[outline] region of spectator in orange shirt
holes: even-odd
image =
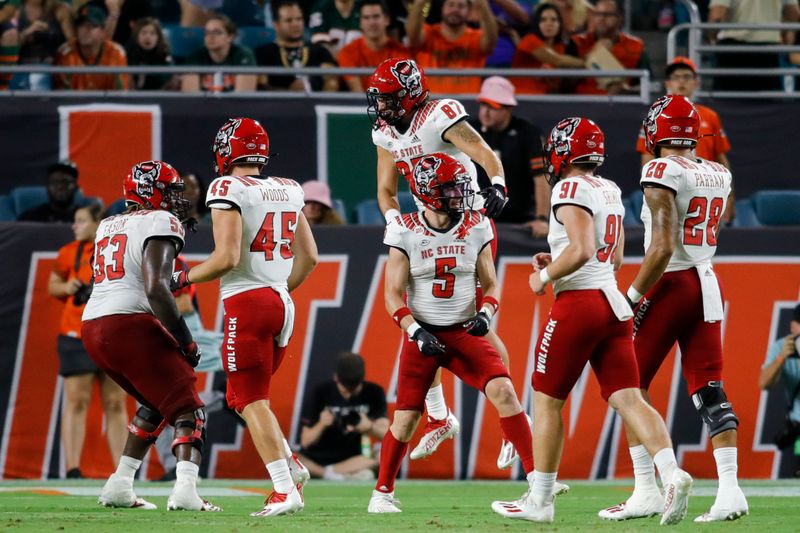
[[[649,69],[649,63],[642,40],[636,37],[620,31],[623,18],[623,14],[616,0],[598,0],[590,16],[590,26],[593,30],[572,36],[572,40],[577,47],[579,57],[584,59],[598,46],[605,47],[616,59],[621,65],[623,69]],[[639,89],[628,85],[633,80],[609,82],[603,89],[596,78],[588,78],[581,81],[575,91],[580,94],[618,94],[626,90],[633,91]]]
[[[410,57],[408,49],[398,42],[388,36],[387,29],[391,21],[388,8],[383,0],[365,0],[360,4],[359,23],[363,36],[343,47],[339,53],[338,61],[340,67],[375,67],[385,60],[392,58],[405,58]],[[350,91],[355,92],[364,92],[369,82],[369,75],[360,77],[356,76],[343,76]]]
[[[100,8],[93,5],[85,5],[80,9],[76,20],[77,40],[66,45],[56,58],[56,66],[127,66],[127,61],[124,49],[119,45],[106,37],[104,27],[106,20],[106,13]],[[117,73],[110,74],[65,74],[55,76],[55,87],[61,89],[84,90],[127,90],[129,86],[129,80],[127,74]]]
[[[126,395],[122,388],[106,375],[98,370],[84,349],[81,339],[81,320],[84,308],[91,292],[92,262],[95,234],[101,218],[101,205],[91,204],[76,210],[73,227],[76,240],[60,248],[48,285],[49,294],[65,302],[62,313],[57,344],[60,363],[59,373],[63,378],[64,399],[61,426],[61,436],[65,453],[66,478],[81,478],[80,461],[85,434],[86,417],[92,394],[93,383],[96,376],[99,380],[101,397],[106,419],[106,434],[113,461],[118,462],[127,436]]]
[[[585,62],[576,56],[577,50],[572,42],[566,42],[562,39],[563,23],[562,17],[558,8],[552,4],[545,3],[537,6],[533,20],[531,33],[522,38],[518,44],[512,63],[512,68],[538,69],[543,68],[585,68]],[[512,77],[517,93],[524,94],[540,94],[561,92],[561,78]]]
[[[426,70],[438,68],[484,68],[487,57],[492,53],[498,38],[498,27],[494,16],[486,0],[445,0],[441,8],[442,22],[437,24],[424,24],[424,14],[429,0],[415,0],[409,11],[406,27],[409,44],[419,66]],[[428,82],[431,92],[457,94],[479,92],[481,82],[479,77],[451,77],[429,76]],[[481,29],[473,29],[466,26],[470,8],[470,1],[474,1],[480,18]]]
[[[698,157],[708,160],[718,162],[729,169],[731,165],[727,155],[731,148],[729,140],[723,128],[718,114],[707,106],[695,103],[701,122],[698,142],[695,149],[695,153]],[[692,100],[700,84],[695,63],[689,58],[678,56],[666,67],[665,76],[665,83],[668,94],[684,96]],[[644,130],[640,129],[636,150],[641,154],[642,167],[655,157],[645,149]],[[735,200],[732,192],[723,219],[726,223],[732,222],[735,215]]]

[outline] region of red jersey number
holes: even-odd
[[[599,262],[613,262],[615,253],[618,246],[622,228],[622,215],[608,215],[606,222],[606,226],[604,238],[605,247],[599,250],[596,255]]]
[[[211,193],[216,196],[226,196],[229,190],[230,180],[225,179],[223,180],[218,180],[213,183],[211,187]]]
[[[456,266],[456,257],[445,257],[435,259],[435,271],[431,294],[435,297],[444,299],[452,297],[454,293],[455,275],[452,271]]]
[[[441,109],[448,118],[452,119],[456,118],[460,114],[465,114],[462,106],[457,102],[452,100],[441,106]]]
[[[663,173],[666,168],[667,164],[664,162],[653,161],[649,163],[646,173],[646,178],[662,179]]]
[[[297,213],[293,211],[280,213],[280,227],[275,231],[274,225],[276,212],[268,212],[265,217],[260,228],[250,246],[250,252],[264,252],[264,261],[270,261],[274,259],[274,249],[279,246],[279,252],[281,257],[285,259],[291,259],[293,256],[291,249],[295,234],[297,222]],[[275,236],[276,233],[280,235],[280,239],[276,241]]]
[[[564,182],[561,187],[561,190],[559,195],[559,199],[574,199],[578,186],[578,182]]]
[[[95,251],[94,276],[94,283],[97,284],[101,283],[107,279],[111,281],[120,279],[125,276],[124,260],[127,241],[127,235],[123,234],[117,234],[110,237],[105,237],[97,242]],[[109,246],[113,248],[111,252],[110,263],[106,265],[105,251]]]
[[[684,223],[684,244],[692,246],[702,246],[705,233],[705,242],[710,246],[717,246],[717,234],[720,218],[723,212],[724,202],[723,198],[716,197],[710,200],[705,197],[693,197],[690,201],[687,210],[687,217]],[[696,227],[699,225],[707,221],[705,231]]]

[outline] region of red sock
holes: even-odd
[[[501,428],[508,439],[514,446],[520,458],[526,474],[532,472],[534,468],[532,446],[532,433],[524,411],[513,416],[500,418]]]
[[[387,431],[381,445],[379,474],[377,479],[376,488],[379,492],[390,493],[394,491],[394,484],[400,468],[402,461],[405,456],[408,447],[408,443],[404,443],[397,440],[390,431]]]

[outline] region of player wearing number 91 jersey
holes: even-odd
[[[710,262],[716,250],[720,218],[724,212],[731,189],[731,173],[721,164],[697,158],[692,151],[698,140],[700,118],[693,104],[684,96],[670,95],[658,99],[651,107],[643,123],[647,149],[657,157],[642,168],[641,184],[646,198],[641,214],[645,227],[645,255],[642,265],[627,294],[635,309],[634,342],[642,390],[647,390],[664,360],[676,342],[680,345],[682,369],[694,404],[708,429],[720,478],[717,497],[709,512],[697,517],[695,521],[704,522],[735,519],[748,513],[748,504],[737,482],[737,429],[739,421],[722,387],[722,366],[721,322],[723,318],[723,299],[721,286]],[[656,490],[654,476],[637,476],[633,496],[614,513],[609,509],[600,512],[633,519],[647,514],[635,504]],[[635,471],[647,467],[645,456],[639,464],[633,450],[640,444],[636,435],[627,431]]]

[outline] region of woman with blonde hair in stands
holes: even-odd
[[[305,204],[302,210],[303,214],[311,225],[342,225],[346,223],[333,207],[329,185],[315,179],[302,184],[304,195]]]
[[[81,322],[83,311],[91,293],[92,263],[95,236],[101,217],[102,207],[98,204],[90,204],[76,210],[72,227],[76,239],[60,249],[48,283],[49,294],[65,302],[57,342],[60,365],[59,373],[62,377],[64,394],[61,427],[61,435],[65,456],[66,478],[81,478],[80,462],[86,430],[86,416],[91,399],[94,379],[98,378],[105,417],[106,436],[114,465],[119,461],[127,435],[126,394],[113,380],[98,370],[87,353],[81,340]]]

